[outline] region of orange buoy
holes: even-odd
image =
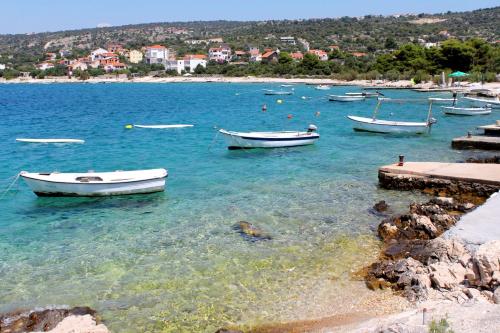
[[[290,119],[294,118],[293,117],[292,114],[288,114],[287,118]]]

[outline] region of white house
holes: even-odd
[[[169,49],[161,45],[153,45],[147,47],[145,56],[147,64],[155,64],[153,63],[165,64],[170,57],[170,53]]]
[[[225,62],[230,60],[232,55],[230,46],[222,45],[220,47],[216,48],[210,48],[209,51],[209,60],[214,61],[221,62]]]
[[[185,63],[183,59],[179,59],[175,60],[167,60],[165,63],[165,69],[168,70],[173,70],[180,74],[183,72],[181,71],[185,71]]]
[[[285,44],[292,45],[296,45],[296,42],[294,37],[290,36],[283,36],[285,37],[280,37],[280,41]]]
[[[71,69],[74,70],[79,70],[84,71],[88,69],[88,65],[86,63],[77,61],[78,62],[74,62],[76,63],[71,64]]]
[[[183,60],[184,60],[185,71],[190,71],[192,74],[199,65],[205,68],[206,68],[207,64],[207,56],[202,54],[193,54],[191,55],[185,55]]]
[[[92,61],[99,60],[104,57],[103,56],[104,54],[108,54],[109,53],[106,49],[100,48],[91,52],[90,56]]]
[[[45,62],[43,63],[39,63],[41,64],[36,65],[37,68],[41,70],[45,70],[50,68],[54,68],[55,67],[54,64]]]
[[[5,64],[0,64],[0,70],[5,70],[6,66]]]
[[[261,62],[262,60],[262,55],[261,53],[257,53],[255,54],[251,54],[249,58],[249,62]]]

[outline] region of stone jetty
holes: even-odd
[[[448,196],[465,198],[469,197],[481,200],[484,200],[492,194],[500,189],[500,164],[472,163],[450,163],[428,162],[405,162],[402,166],[395,164],[384,166],[380,168],[378,173],[379,183],[382,188],[398,190],[420,190],[432,195],[439,196]]]
[[[453,139],[451,144],[452,148],[457,149],[469,149],[492,150],[500,150],[500,121],[498,121],[494,124],[477,127],[484,131],[484,135],[473,135],[470,133],[466,136],[461,137]]]

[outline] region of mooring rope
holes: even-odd
[[[0,196],[0,199],[2,199],[10,190],[15,184],[19,178],[20,177],[20,173],[16,174],[18,175],[13,176],[14,179],[9,185],[2,193]]]

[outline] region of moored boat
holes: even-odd
[[[478,115],[485,115],[490,114],[492,110],[491,108],[484,107],[478,108],[480,107],[474,108],[455,107],[453,106],[442,106],[441,108],[443,109],[445,114],[452,115],[473,116]]]
[[[138,125],[134,124],[133,127],[139,128],[152,129],[162,129],[179,128],[183,128],[192,127],[195,125],[189,124],[180,124],[162,125]]]
[[[347,96],[363,96],[366,98],[373,98],[377,97],[381,95],[379,92],[349,92],[344,94]]]
[[[500,108],[500,100],[499,98],[493,99],[488,98],[470,97],[464,97],[464,99],[468,100],[474,103],[475,104],[484,105],[482,106],[488,105],[493,108]]]
[[[331,86],[329,85],[318,85],[314,88],[317,90],[330,90],[331,88]]]
[[[62,138],[54,139],[44,139],[24,138],[16,138],[17,143],[18,142],[31,143],[83,143],[86,141],[79,139],[66,139]]]
[[[319,138],[319,134],[315,132],[317,129],[315,125],[310,125],[307,131],[288,131],[266,132],[241,132],[229,131],[222,129],[218,131],[224,135],[229,149],[261,148],[274,148],[300,146],[314,144]]]
[[[329,99],[330,101],[345,102],[365,101],[365,96],[358,96],[340,95],[329,95]]]
[[[457,99],[455,98],[443,98],[435,97],[431,97],[428,99],[434,103],[432,104],[448,104],[452,103],[457,102]]]
[[[151,169],[149,170],[125,171],[103,172],[71,173],[60,173],[56,172],[48,173],[33,173],[22,171],[20,175],[37,196],[106,196],[150,193],[164,191],[165,184],[168,173],[166,169]]]
[[[346,116],[354,122],[353,128],[357,131],[365,131],[379,133],[396,133],[417,134],[421,134],[426,132],[429,130],[429,126],[427,122],[416,122],[394,121],[376,119],[363,117],[353,116]]]
[[[292,91],[278,90],[274,90],[266,89],[265,91],[264,89],[264,94],[267,95],[292,95],[293,93]]]
[[[431,127],[436,121],[432,116],[432,100],[429,100],[429,106],[427,120],[424,122],[397,121],[377,119],[377,114],[383,101],[402,101],[400,100],[394,100],[386,98],[378,98],[377,104],[371,118],[355,116],[347,116],[350,120],[354,122],[353,127],[354,131],[365,131],[379,133],[411,134],[422,134],[430,131]]]

